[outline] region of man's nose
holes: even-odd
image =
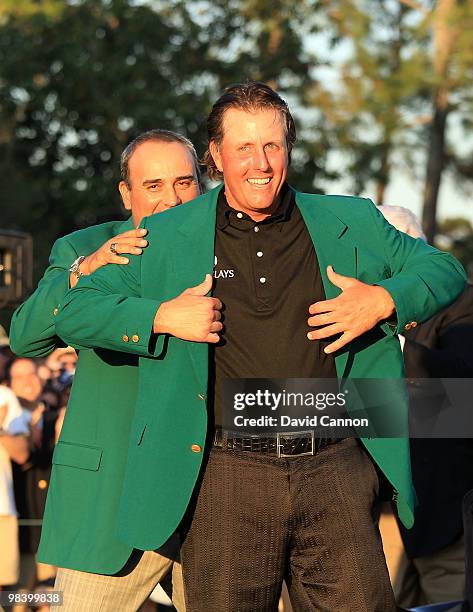
[[[253,156],[253,169],[255,169],[263,171],[267,171],[270,167],[270,165],[265,149],[261,146],[256,149]]]
[[[175,206],[180,205],[182,201],[179,195],[174,187],[169,187],[166,191],[163,198],[163,202],[166,207],[171,208]]]

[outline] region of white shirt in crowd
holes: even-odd
[[[21,407],[14,393],[6,386],[0,384],[0,406],[7,406],[6,416],[3,425],[3,429],[10,435],[28,435],[29,431],[27,419],[24,411]],[[12,472],[10,457],[1,444],[0,447],[0,515],[6,515],[17,516],[17,512],[14,498]]]

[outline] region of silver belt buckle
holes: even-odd
[[[308,431],[289,432],[281,434],[279,431],[276,435],[277,449],[277,458],[284,458],[298,456],[303,456],[314,455],[315,453],[314,430],[306,430]],[[311,447],[309,451],[304,452],[296,454],[286,454],[281,451],[283,445],[281,441],[282,437],[290,439],[293,438],[298,438],[304,436],[310,437]]]

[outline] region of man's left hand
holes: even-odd
[[[318,340],[341,334],[339,338],[324,348],[324,353],[333,353],[372,328],[381,321],[390,317],[395,311],[395,306],[391,296],[388,291],[379,286],[368,285],[354,278],[340,275],[333,270],[332,266],[327,266],[327,278],[336,286],[342,289],[342,293],[334,299],[317,302],[309,307],[310,316],[307,323],[311,327],[317,327],[317,330],[309,331],[307,335],[310,340]]]

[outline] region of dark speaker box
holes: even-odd
[[[27,298],[31,292],[32,288],[32,268],[33,246],[32,237],[28,234],[21,232],[0,229],[0,307],[13,307],[19,304]]]

